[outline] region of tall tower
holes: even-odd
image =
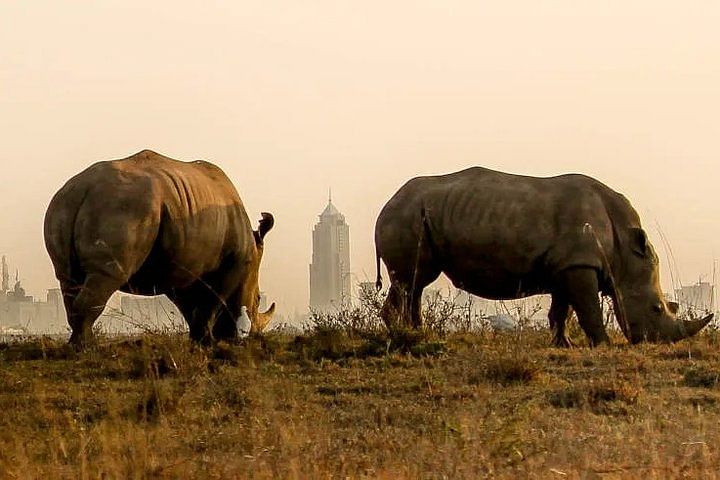
[[[312,262],[310,266],[310,308],[315,311],[326,312],[336,310],[350,305],[350,283],[349,225],[345,222],[345,218],[332,203],[331,195],[329,195],[327,206],[319,217],[319,221],[313,229],[313,241]]]
[[[2,258],[2,293],[6,293],[9,289],[9,270],[6,257],[4,255]]]

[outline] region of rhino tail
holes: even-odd
[[[55,268],[56,277],[63,284],[78,287],[84,282],[84,273],[79,258],[75,243],[75,227],[81,206],[83,205],[88,194],[87,189],[71,189],[69,193],[61,191],[52,199],[44,220],[44,233],[46,248]]]
[[[380,263],[380,253],[376,243],[376,280],[375,284],[376,290],[377,291],[379,292],[382,288],[382,281]]]

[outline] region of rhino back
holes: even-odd
[[[614,222],[610,215],[615,215],[625,224],[637,216],[624,198],[596,180],[582,175],[566,175],[544,178],[508,174],[479,167],[475,167],[452,174],[417,178],[405,184],[389,203],[377,223],[390,225],[400,219],[402,223],[424,211],[428,240],[432,244],[439,266],[457,286],[489,298],[511,298],[545,292],[555,273],[570,266],[589,266],[600,269],[603,265],[597,242],[602,243],[604,251],[612,253],[615,247]],[[592,225],[592,236],[587,234],[586,224]]]
[[[127,280],[140,293],[151,293],[148,289],[159,290],[190,283],[206,272],[216,270],[228,253],[249,254],[254,246],[249,221],[235,188],[219,168],[206,162],[179,162],[150,151],[143,151],[126,159],[97,163],[70,180],[56,196],[49,209],[46,236],[56,236],[55,244],[70,243],[82,272],[98,271]],[[59,227],[59,220],[74,217],[72,227]]]

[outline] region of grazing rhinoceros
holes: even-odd
[[[166,294],[178,307],[188,324],[191,338],[202,343],[217,338],[227,339],[236,337],[235,321],[245,306],[254,331],[263,331],[274,310],[274,303],[266,313],[258,313],[259,294],[258,273],[263,250],[263,239],[274,223],[272,215],[263,212],[258,230],[254,231],[236,189],[219,167],[205,161],[185,162],[177,161],[146,149],[125,159],[96,163],[68,181],[53,198],[47,210],[44,228],[45,242],[63,293],[68,320],[72,331],[70,342],[81,346],[92,340],[92,326],[115,290],[142,295]]]
[[[712,315],[697,321],[681,321],[676,318],[678,305],[664,300],[659,284],[658,258],[641,227],[638,215],[625,197],[592,178],[575,174],[544,178],[514,175],[476,167],[451,174],[412,178],[385,205],[376,221],[375,236],[378,275],[377,286],[381,289],[380,262],[381,257],[389,272],[391,284],[382,312],[384,321],[390,326],[399,322],[417,327],[421,326],[421,296],[423,289],[443,272],[457,287],[477,296],[492,299],[515,299],[537,294],[552,294],[549,316],[556,346],[570,346],[564,326],[573,309],[591,345],[607,342],[598,292],[608,295],[613,299],[618,322],[626,338],[633,343],[644,341],[675,341],[694,335],[712,320]]]

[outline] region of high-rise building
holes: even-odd
[[[9,284],[9,268],[7,262],[6,256],[2,256],[2,284],[1,291],[3,295],[7,293],[10,289]]]
[[[699,312],[711,312],[714,308],[714,286],[708,282],[700,281],[694,285],[684,286],[675,290],[676,299],[681,308]]]
[[[344,217],[332,203],[333,198],[329,197],[327,206],[319,217],[319,221],[313,229],[312,254],[312,262],[310,266],[310,308],[315,311],[323,312],[334,311],[346,306],[350,305],[351,280],[350,275],[349,228]]]

